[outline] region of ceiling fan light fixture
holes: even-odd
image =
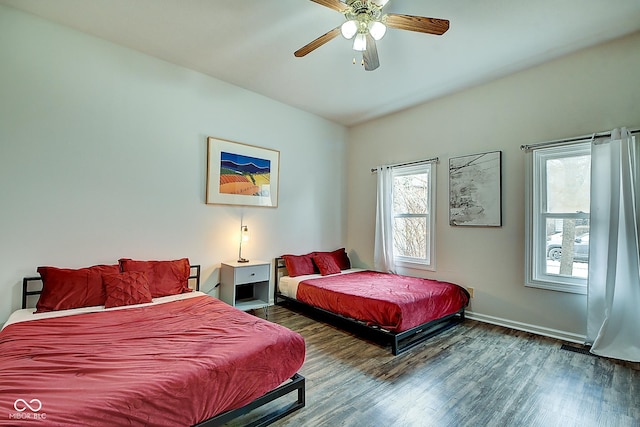
[[[431,18],[423,16],[407,15],[392,13],[384,13],[383,9],[389,0],[311,0],[311,1],[341,13],[346,21],[294,52],[294,57],[303,57],[341,34],[347,39],[353,39],[353,49],[362,53],[362,62],[366,71],[376,70],[380,65],[377,50],[377,41],[383,38],[388,28],[405,30],[436,35],[443,35],[449,28],[449,21],[444,19]]]
[[[366,49],[366,35],[363,33],[358,33],[355,37],[353,45],[353,50],[358,51],[365,51]]]
[[[377,41],[381,39],[385,35],[387,27],[381,22],[377,21],[374,21],[370,22],[368,30],[372,37]]]
[[[341,29],[341,33],[346,39],[350,39],[354,37],[358,30],[358,26],[356,21],[354,20],[349,20],[342,24]]]

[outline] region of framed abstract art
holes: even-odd
[[[206,204],[219,204],[268,207],[277,207],[278,201],[279,157],[279,151],[259,147],[216,138],[208,137],[207,162]]]
[[[501,201],[501,151],[496,151],[453,158],[449,160],[449,221],[451,226],[474,226],[497,227],[502,226],[501,217],[502,210]]]

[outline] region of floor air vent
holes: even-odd
[[[564,350],[579,353],[591,356],[597,356],[589,352],[589,347],[578,347],[566,344],[562,344],[561,349]]]

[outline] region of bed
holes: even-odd
[[[285,255],[275,260],[275,302],[291,304],[320,316],[324,320],[333,322],[365,337],[390,345],[394,355],[407,351],[431,337],[463,321],[465,309],[469,302],[469,293],[462,287],[452,283],[420,278],[376,272],[352,267],[344,248],[329,252],[314,252],[303,255]]]
[[[96,270],[101,274],[106,292],[105,305],[49,310],[45,307],[49,281],[59,273],[56,269],[39,270],[40,275],[23,279],[23,309],[13,313],[0,332],[0,408],[7,412],[0,418],[0,423],[18,424],[36,420],[48,425],[77,425],[110,426],[117,425],[212,426],[221,425],[275,400],[277,407],[250,425],[267,425],[305,406],[305,380],[297,372],[305,359],[304,339],[297,333],[234,308],[199,291],[199,265],[191,268],[182,259],[179,267],[180,293],[149,298],[150,302],[111,305],[109,280],[121,281],[126,272],[113,273],[113,266],[93,266],[94,270],[77,274],[83,299],[91,298],[86,283],[97,282]],[[178,264],[154,264],[147,272],[153,280],[144,280],[147,274],[131,273],[136,291],[141,288],[139,281],[147,283],[142,288],[147,297],[162,292],[162,285]],[[37,306],[38,313],[26,308],[28,301],[38,295],[38,283],[43,288]],[[129,267],[143,270],[150,265],[148,261],[137,266],[130,262]],[[127,289],[117,293],[117,299],[127,300]],[[188,272],[189,285],[184,281],[185,267]],[[64,298],[58,298],[55,303],[65,305]]]

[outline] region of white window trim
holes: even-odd
[[[396,267],[432,271],[436,271],[435,242],[436,192],[436,162],[430,162],[424,164],[396,167],[393,171],[393,176],[400,176],[416,174],[425,172],[426,168],[430,168],[429,173],[430,177],[429,198],[428,202],[429,210],[428,219],[430,235],[427,248],[429,255],[429,262],[425,261],[419,261],[415,258],[394,255],[394,260]]]
[[[590,139],[585,139],[574,144],[551,148],[538,149],[545,154],[535,153],[539,150],[533,150],[528,154],[532,157],[527,159],[525,167],[525,225],[525,286],[557,291],[580,294],[587,294],[587,279],[545,274],[542,270],[542,262],[546,262],[546,251],[540,248],[546,249],[545,219],[554,216],[554,214],[542,213],[543,202],[545,199],[542,191],[536,192],[537,187],[543,188],[544,178],[544,168],[538,181],[534,182],[534,173],[540,170],[540,162],[553,157],[562,157],[563,153],[582,151],[586,154],[590,154]],[[536,252],[536,242],[535,235],[545,246],[539,245]],[[538,211],[537,222],[534,214],[534,210]],[[570,215],[564,214],[558,215],[565,218]],[[579,217],[579,214],[569,216]]]

